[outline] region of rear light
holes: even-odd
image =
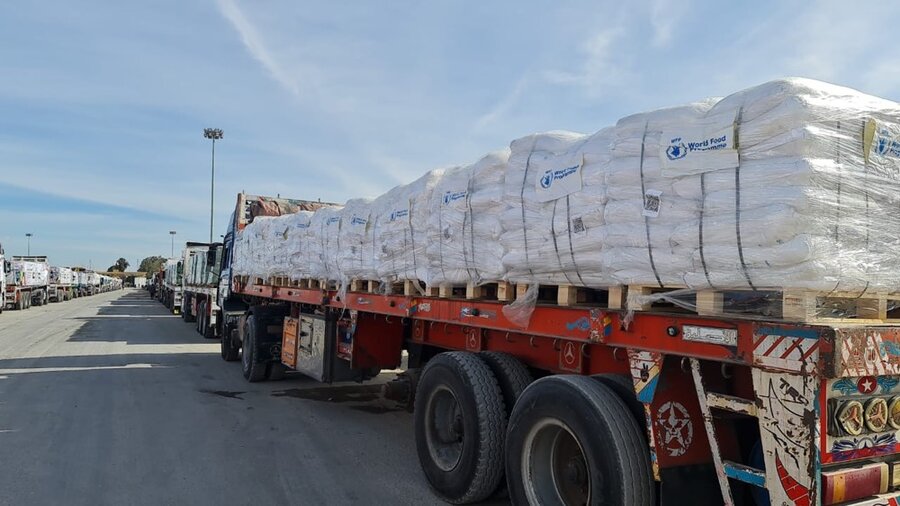
[[[863,431],[865,425],[864,418],[864,407],[860,401],[852,400],[841,404],[837,411],[836,417],[839,427],[847,434],[855,436],[860,435]]]
[[[888,408],[887,401],[883,398],[879,397],[868,400],[865,406],[865,423],[869,430],[876,433],[885,431],[888,426]]]
[[[900,396],[891,398],[888,407],[888,421],[892,428],[900,430]]]
[[[823,506],[826,506],[864,498],[888,492],[890,472],[887,463],[875,463],[856,468],[844,469],[836,471],[826,471],[822,473]]]

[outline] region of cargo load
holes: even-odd
[[[49,276],[50,270],[48,265],[44,262],[39,262],[19,260],[14,260],[9,261],[10,269],[6,276],[6,281],[7,285],[13,285],[21,287],[39,287],[49,285]]]
[[[59,285],[71,285],[75,283],[75,273],[71,268],[51,266],[49,273],[49,283]]]
[[[344,208],[324,208],[310,214],[258,218],[236,239],[236,274],[280,274],[337,281],[373,278],[388,284],[411,279],[426,285],[498,282],[604,287],[634,284],[699,289],[791,288],[838,291],[895,291],[900,289],[900,277],[895,268],[900,256],[900,105],[846,88],[805,79],[782,79],[719,98],[632,115],[591,135],[557,131],[526,136],[511,142],[510,149],[492,154],[471,165],[431,171],[412,183],[396,187],[375,199],[351,199]],[[296,220],[302,231],[293,232],[290,220]]]

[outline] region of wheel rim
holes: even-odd
[[[450,389],[443,385],[436,388],[430,396],[426,405],[426,423],[425,438],[432,461],[444,472],[452,471],[459,463],[462,454],[464,437],[465,433],[462,415],[458,400]]]
[[[525,485],[525,491],[530,504],[586,505],[590,503],[591,493],[591,472],[581,445],[568,427],[558,419],[545,418],[534,425],[526,437],[523,452],[522,478]]]

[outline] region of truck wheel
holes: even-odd
[[[223,360],[230,362],[240,360],[240,347],[235,342],[232,335],[230,326],[226,325],[220,340],[221,354]]]
[[[198,306],[198,313],[199,313],[195,319],[196,323],[195,327],[197,332],[202,335],[204,334],[204,325],[205,309],[202,301]]]
[[[260,330],[255,315],[251,314],[247,316],[244,328],[244,333],[242,359],[243,376],[250,382],[258,382],[264,380],[267,370],[267,364],[258,360],[259,351],[256,344],[258,340],[257,334]]]
[[[625,403],[639,427],[643,428],[642,433],[646,437],[646,418],[644,406],[637,398],[634,389],[634,384],[632,379],[626,375],[612,374],[596,374],[591,377],[600,382],[612,390]]]
[[[648,449],[641,430],[624,402],[606,385],[588,376],[559,375],[541,378],[526,389],[513,411],[507,435],[506,469],[511,499],[514,504],[550,505],[599,504],[619,506],[649,506],[655,504],[655,490]]]
[[[415,401],[415,435],[419,462],[427,479],[434,490],[448,502],[459,504],[476,502],[487,498],[497,489],[503,475],[503,440],[506,427],[506,417],[501,389],[489,366],[474,354],[463,352],[448,352],[437,355],[428,362],[419,381]]]
[[[497,380],[502,392],[507,415],[510,415],[516,402],[527,387],[533,380],[531,373],[523,363],[511,355],[506,353],[490,351],[486,351],[477,354],[490,368]]]

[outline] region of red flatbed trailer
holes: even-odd
[[[515,504],[653,504],[900,505],[900,327],[891,324],[817,323],[620,310],[587,306],[536,305],[526,328],[516,325],[503,314],[505,302],[341,291],[325,284],[315,288],[232,275],[225,270],[220,288],[222,355],[226,360],[241,360],[248,381],[279,378],[287,366],[324,381],[366,380],[382,369],[399,367],[404,350],[408,353],[408,370],[385,393],[414,405],[417,449],[424,474],[436,493],[447,502],[466,503],[488,498],[505,480]]]

